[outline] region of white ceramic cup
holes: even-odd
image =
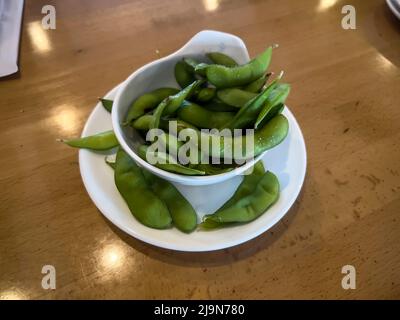
[[[208,185],[218,183],[241,174],[248,169],[266,153],[264,153],[248,161],[241,166],[231,171],[217,175],[203,176],[190,176],[173,173],[160,169],[150,164],[144,160],[136,153],[139,146],[144,141],[135,130],[130,127],[125,127],[121,125],[124,120],[130,105],[136,98],[145,93],[161,87],[179,87],[174,76],[174,69],[176,62],[185,57],[194,57],[201,61],[204,59],[206,53],[215,51],[222,52],[234,58],[239,64],[243,64],[249,61],[249,57],[246,46],[242,40],[236,36],[221,32],[206,30],[198,33],[184,45],[181,49],[170,55],[150,63],[140,68],[133,73],[122,83],[114,100],[112,111],[112,125],[117,138],[122,148],[134,159],[137,164],[156,175],[167,180],[185,185]]]

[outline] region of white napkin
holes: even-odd
[[[20,35],[21,23],[24,0],[0,0],[0,77],[6,76],[14,73],[18,71],[18,64],[17,66]]]

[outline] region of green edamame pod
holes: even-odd
[[[170,214],[172,218],[173,224],[181,231],[186,233],[190,233],[196,228],[197,224],[197,215],[195,211],[191,205],[182,194],[178,191],[174,185],[169,182],[158,177],[143,169],[142,170],[143,174],[154,192],[167,206]]]
[[[228,67],[220,65],[209,65],[206,69],[206,74],[207,80],[218,88],[227,88],[232,87],[243,86],[248,84],[254,81],[262,76],[266,71],[269,65],[271,59],[272,51],[272,47],[268,47],[265,51],[245,65],[233,67]]]
[[[185,99],[189,98],[199,85],[205,82],[201,80],[197,80],[177,93],[162,100],[157,107],[154,113],[154,120],[150,128],[158,128],[160,124],[161,117],[164,115],[170,115],[174,114],[181,105]]]
[[[208,65],[208,64],[200,62],[193,58],[184,58],[183,60],[192,72],[202,76],[205,76],[205,69]]]
[[[268,73],[266,74],[265,74],[256,80],[252,82],[243,88],[243,90],[250,92],[257,93],[259,93],[262,89],[268,79],[271,75],[273,73]]]
[[[221,65],[228,67],[234,67],[238,66],[237,62],[234,59],[227,55],[220,52],[209,52],[211,53],[207,53],[206,55],[212,62],[216,64]]]
[[[182,146],[184,144],[183,142],[178,140],[178,138],[174,135],[167,133],[161,134],[163,135],[158,136],[159,141],[165,148],[166,152],[175,156],[175,158],[178,156],[179,150]]]
[[[263,106],[271,93],[277,85],[279,78],[278,78],[273,81],[260,93],[252,99],[247,102],[239,111],[231,122],[226,125],[226,127],[231,129],[240,128],[248,128],[253,126]]]
[[[262,161],[258,161],[252,169],[252,173],[244,175],[243,180],[231,198],[220,207],[214,214],[232,206],[236,203],[241,199],[253,193],[258,183],[264,175],[265,171],[264,166]],[[230,223],[226,223],[218,222],[209,219],[203,222],[199,225],[203,229],[213,229],[230,225]]]
[[[167,106],[166,107],[164,114],[169,116],[170,115],[174,114],[176,111],[181,105],[185,99],[189,99],[191,96],[200,85],[204,83],[204,80],[197,80],[182,90],[173,95],[169,97]]]
[[[214,98],[216,94],[216,89],[214,88],[201,88],[196,95],[196,100],[200,102],[207,102]]]
[[[279,199],[279,182],[276,176],[272,173],[268,171],[262,177],[257,184],[255,190],[248,195],[242,198],[233,205],[215,213],[204,217],[205,222],[209,220],[219,223],[242,223],[249,222],[257,218],[261,215],[272,205]]]
[[[154,116],[149,114],[147,114],[141,116],[132,122],[132,127],[138,130],[149,130],[150,127],[154,120]]]
[[[204,77],[205,75],[206,77],[206,69],[209,65],[206,63],[200,63],[198,64],[197,64],[194,70],[195,72],[196,73]]]
[[[233,106],[239,108],[243,107],[247,102],[254,98],[257,94],[255,93],[245,91],[238,88],[230,88],[226,89],[218,90],[217,95],[218,98],[223,102],[231,106]]]
[[[265,172],[264,166],[262,161],[260,159],[255,165],[251,174],[244,175],[243,180],[231,198],[221,207],[216,211],[218,212],[231,206],[241,199],[247,196],[253,192],[257,185],[257,184],[264,174]]]
[[[72,147],[89,149],[101,151],[111,149],[119,145],[118,141],[114,134],[113,129],[105,132],[99,133],[95,135],[79,138],[67,140],[59,140]]]
[[[194,71],[183,61],[178,61],[175,66],[174,72],[175,74],[175,78],[177,82],[180,86],[182,88],[186,87],[196,80],[194,75]]]
[[[106,99],[102,98],[99,98],[99,100],[102,104],[103,107],[109,112],[111,112],[113,104],[113,100]]]
[[[222,111],[220,112],[232,111],[236,112],[238,109],[235,107],[228,105],[223,102],[217,97],[216,97],[209,101],[201,105],[205,108],[211,111]]]
[[[266,122],[282,110],[282,106],[284,103],[290,92],[290,84],[278,84],[274,90],[271,93],[259,114],[257,119],[255,123],[256,130],[261,124]]]
[[[143,224],[149,227],[159,229],[164,229],[170,227],[172,222],[172,219],[165,203],[157,197],[150,187],[149,187],[141,170],[133,160],[120,148],[119,148],[116,159],[114,177],[115,183],[117,188],[127,204],[131,212],[136,219]]]
[[[246,159],[253,156],[253,152],[255,157],[265,151],[270,149],[281,143],[286,137],[288,133],[289,127],[288,121],[285,116],[279,114],[273,118],[262,127],[256,130],[255,131],[253,136],[254,142],[254,151],[249,154],[246,153],[244,156],[236,158]],[[245,150],[245,142],[246,136],[239,137],[233,137],[233,148],[239,148],[239,145],[243,146],[241,150]]]
[[[288,133],[289,126],[288,121],[283,115],[279,114],[273,118],[262,127],[258,129],[252,134],[230,137],[232,136],[214,136],[211,134],[188,128],[185,129],[192,130],[197,134],[197,141],[193,141],[199,149],[199,141],[211,141],[214,139],[219,139],[219,149],[213,148],[211,144],[209,144],[207,149],[200,150],[206,155],[215,158],[224,158],[225,146],[232,147],[227,150],[241,150],[243,154],[227,154],[226,156],[232,156],[233,159],[244,160],[258,155],[269,149],[270,149],[279,144],[285,139]],[[253,139],[254,143],[254,150],[246,150],[246,139]]]
[[[180,174],[189,175],[205,175],[204,171],[193,169],[182,165],[178,163],[169,155],[165,153],[161,152],[152,152],[148,151],[148,146],[142,145],[138,148],[138,153],[141,158],[147,161],[147,157],[150,153],[150,156],[157,158],[156,164],[150,163],[153,165],[163,170]]]
[[[230,112],[226,112],[210,111],[194,103],[185,100],[179,109],[177,114],[179,118],[186,122],[190,123],[198,127],[203,128],[218,128],[224,125],[233,119],[234,113]]]
[[[206,175],[215,175],[225,173],[231,171],[236,167],[232,166],[220,166],[209,164],[198,163],[198,164],[193,165],[192,168],[199,170],[204,171]]]
[[[169,130],[169,123],[172,122],[176,122],[177,130],[177,132],[168,132],[171,134],[175,135],[181,131],[183,129],[189,128],[197,131],[198,129],[197,127],[184,121],[179,119],[175,119],[165,120],[162,119],[160,123],[160,127],[164,130]]]
[[[124,125],[130,124],[131,122],[144,114],[149,110],[153,109],[159,105],[162,100],[169,96],[176,94],[180,90],[173,88],[160,88],[153,91],[144,94],[139,97],[134,101],[130,107],[125,120]]]
[[[193,58],[189,58],[185,57],[184,59],[183,57],[183,61],[192,72],[194,72],[195,68],[199,63],[200,65],[200,62]]]

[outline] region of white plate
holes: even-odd
[[[158,230],[149,228],[141,224],[133,217],[114,184],[113,171],[104,163],[105,154],[81,149],[79,153],[80,172],[85,186],[91,199],[106,218],[119,228],[134,237],[150,244],[164,248],[182,251],[208,251],[221,249],[240,244],[257,236],[269,229],[285,215],[296,199],[301,189],[304,180],[306,169],[306,151],[303,136],[296,120],[286,107],[283,113],[289,120],[289,133],[286,139],[279,145],[266,153],[263,159],[265,168],[276,174],[280,182],[281,188],[280,199],[267,212],[257,219],[247,224],[218,230],[208,231],[197,230],[190,234],[185,234],[174,228],[166,230]],[[214,212],[232,195],[243,178],[238,176],[224,182],[206,186],[185,186],[175,184],[178,189],[191,203],[198,215],[199,222],[203,215]],[[82,136],[85,136],[112,129],[111,116],[99,103],[92,112],[84,128]],[[118,86],[106,95],[106,98],[114,99]]]

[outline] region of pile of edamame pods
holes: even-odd
[[[183,143],[178,140],[177,133],[184,128],[190,130],[199,137],[213,138],[211,133],[203,133],[200,129],[253,129],[254,149],[251,153],[254,157],[282,142],[288,134],[288,121],[281,113],[290,90],[290,85],[281,82],[282,73],[275,78],[269,81],[272,74],[267,72],[273,49],[273,45],[245,65],[238,65],[234,59],[220,52],[207,53],[208,62],[200,62],[190,57],[186,57],[178,61],[175,66],[175,78],[181,89],[163,87],[144,94],[133,101],[128,111],[123,125],[132,127],[145,136],[148,130],[159,128],[168,131],[170,121],[176,121],[178,132],[167,132],[164,136],[166,147],[165,153],[158,151],[156,157],[167,160],[154,165],[164,170],[185,175],[209,175],[218,174],[234,169],[235,164],[181,163],[176,159],[171,160],[171,151],[179,149]],[[106,161],[114,170],[114,178],[116,186],[132,213],[140,223],[152,228],[165,229],[173,225],[183,232],[192,232],[197,226],[197,214],[191,205],[170,182],[166,181],[139,167],[120,146],[112,130],[91,136],[63,141],[70,146],[95,150],[107,150],[118,147],[115,162]],[[279,198],[279,181],[273,173],[265,170],[260,160],[254,167],[251,174],[247,174],[233,196],[216,212],[205,216],[200,226],[204,229],[212,229],[252,221],[265,212]],[[205,155],[211,159],[223,158],[226,144],[222,142],[219,148],[207,148]],[[139,156],[146,160],[149,144],[143,144],[138,149]],[[234,145],[244,145],[244,136],[234,136],[230,142]],[[110,112],[113,104],[112,100],[100,99],[104,108]],[[199,154],[204,157],[203,150]]]

